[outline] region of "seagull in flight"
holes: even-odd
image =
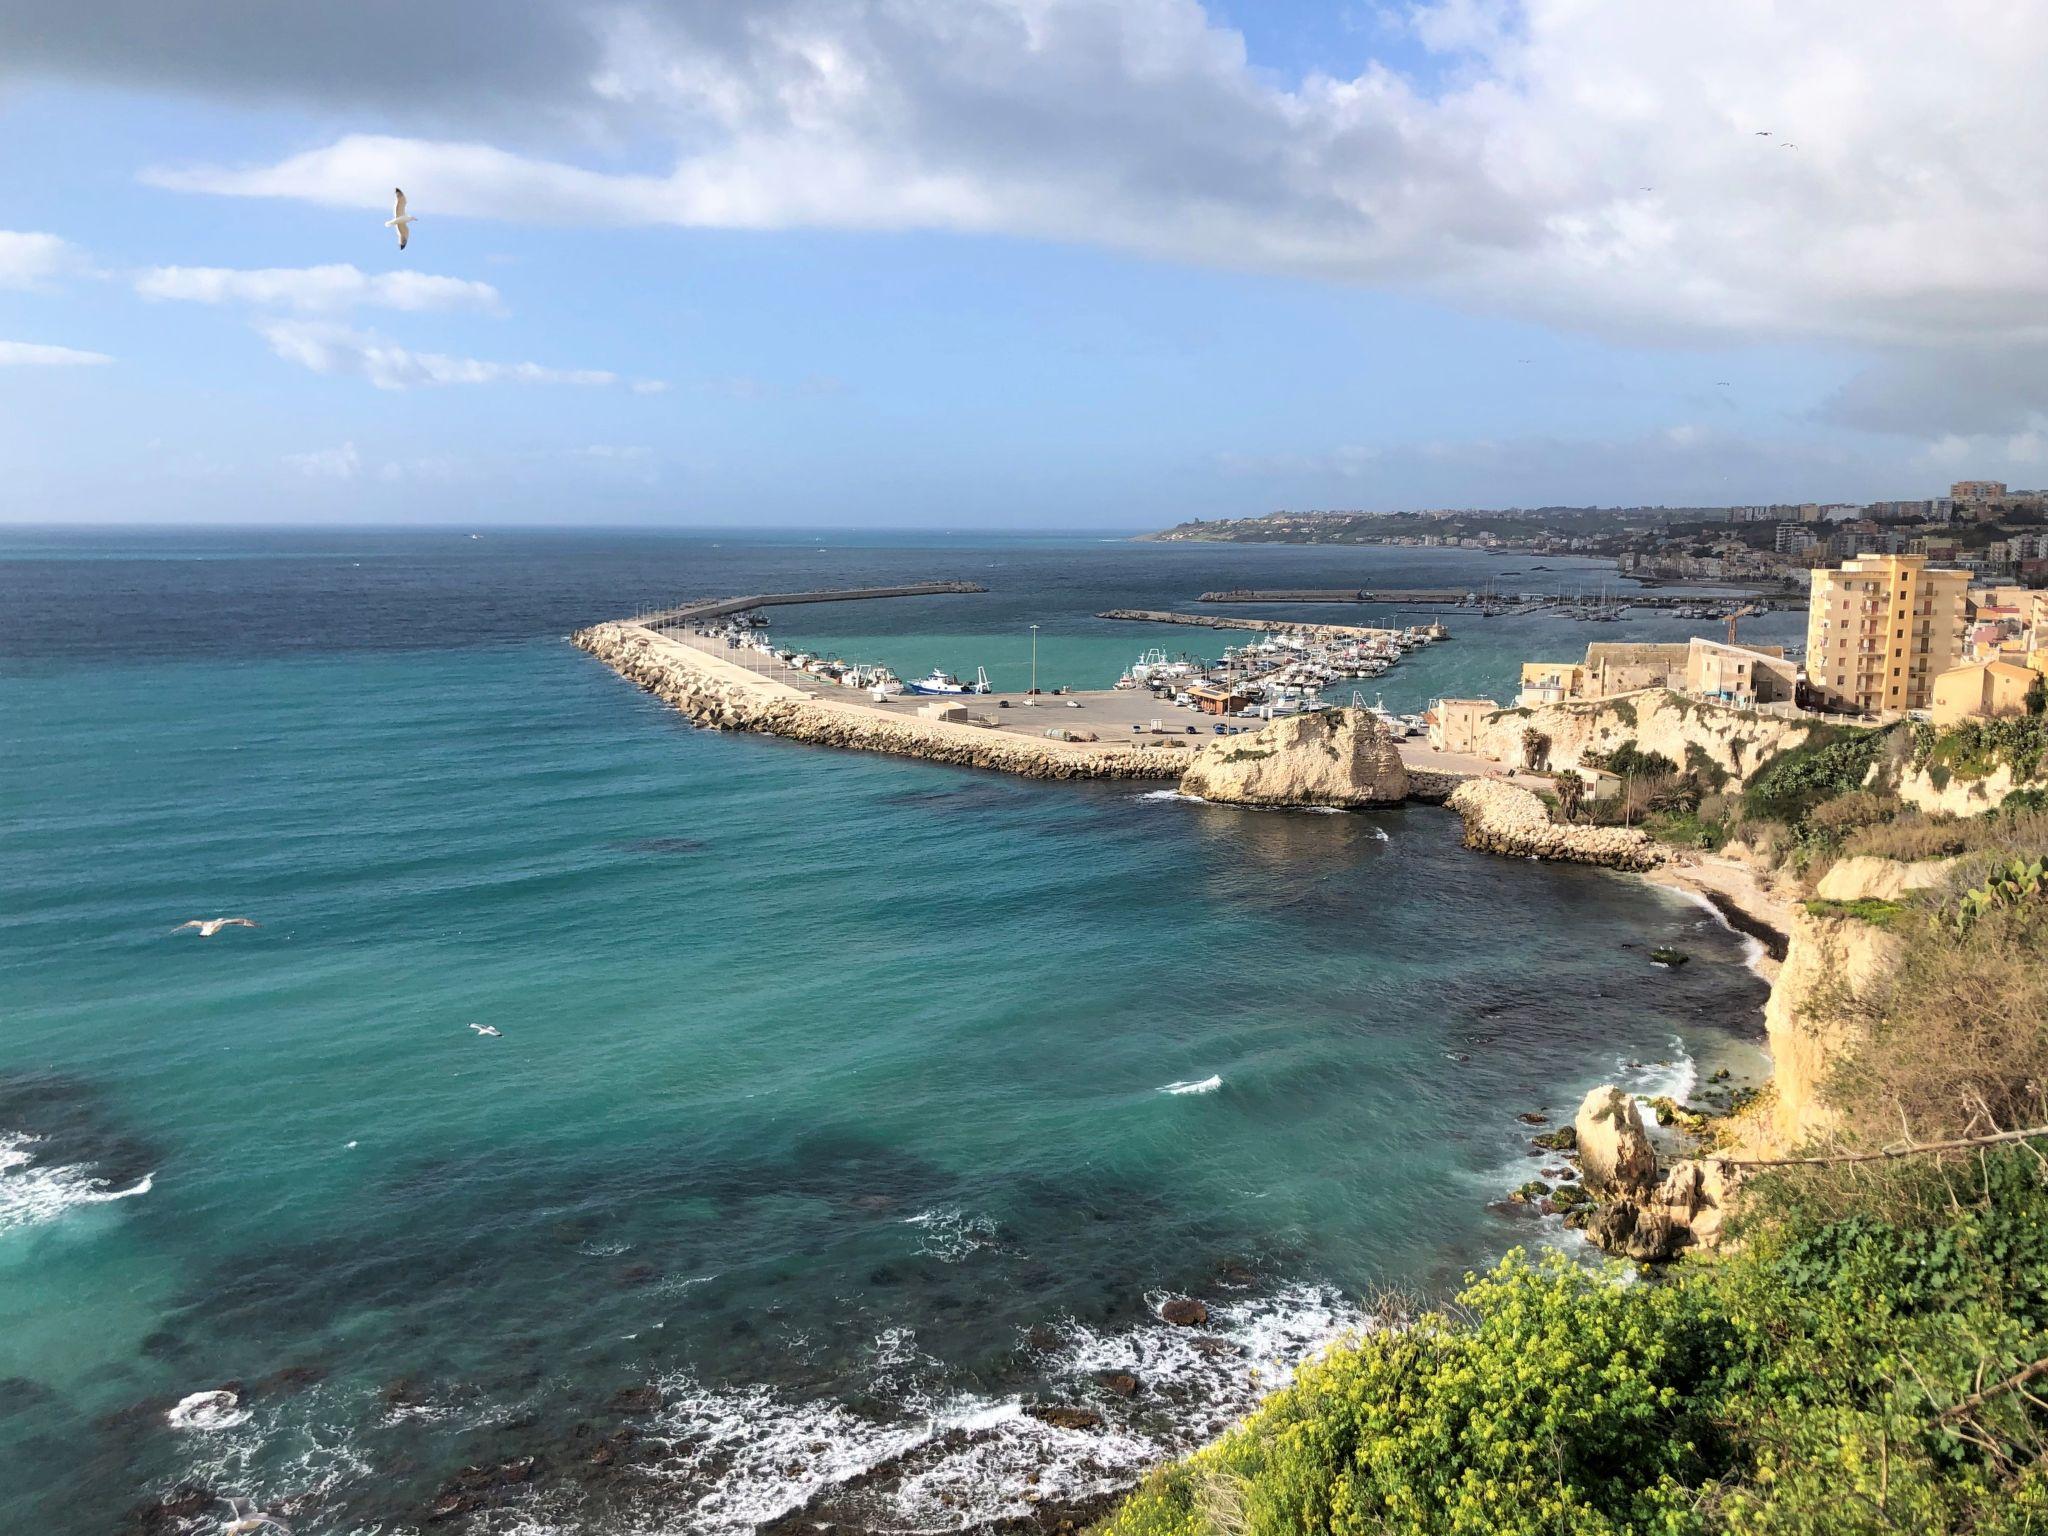
[[[468,1026],[480,1036],[493,1038],[500,1037],[502,1032],[498,1028],[472,1022]]]
[[[1757,130],[1754,136],[1765,137],[1773,136],[1771,130]]]
[[[188,929],[197,929],[201,938],[210,938],[225,927],[236,926],[254,929],[260,925],[244,916],[214,918],[203,920],[189,920],[174,929],[173,934]]]
[[[1782,143],[1778,146],[1782,149],[1795,149],[1799,146],[1795,143],[1787,141]]]
[[[385,227],[397,229],[398,247],[402,252],[407,247],[409,235],[409,227],[415,218],[407,213],[407,199],[402,189],[394,189],[393,217],[385,222]]]
[[[219,1536],[253,1536],[266,1525],[290,1536],[290,1527],[280,1520],[260,1510],[252,1500],[231,1497],[227,1501],[232,1516],[219,1527]]]

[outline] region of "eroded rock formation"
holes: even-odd
[[[1327,806],[1358,808],[1398,803],[1408,795],[1409,779],[1392,736],[1377,716],[1363,708],[1345,708],[1303,714],[1273,721],[1254,734],[1216,739],[1199,750],[1181,782],[1183,792],[1214,802],[1267,806]]]

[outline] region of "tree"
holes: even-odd
[[[2027,714],[2034,716],[2048,715],[2048,674],[2036,673],[2028,688],[2024,701]]]
[[[1583,799],[1587,783],[1577,772],[1567,770],[1557,776],[1555,782],[1560,809],[1567,823],[1574,820],[1577,810]]]
[[[1525,767],[1540,772],[1547,764],[1551,742],[1549,737],[1532,726],[1522,731],[1521,742]]]

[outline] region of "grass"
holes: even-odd
[[[1860,920],[1879,927],[1892,927],[1908,909],[1902,902],[1879,898],[1857,898],[1849,900],[1815,899],[1806,901],[1803,907],[1809,915],[1819,918],[1845,917]]]

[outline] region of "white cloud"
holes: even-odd
[[[109,364],[114,360],[106,354],[60,346],[0,340],[0,366],[80,366]]]
[[[241,269],[167,266],[150,269],[135,278],[135,292],[148,299],[189,301],[217,305],[230,303],[313,312],[333,312],[361,306],[406,311],[449,309],[498,310],[499,293],[485,282],[404,271],[368,275],[349,263],[302,268]]]
[[[65,240],[50,233],[0,230],[0,289],[37,291],[54,278],[84,268],[83,255]]]
[[[1155,257],[1425,289],[1459,300],[1627,336],[1803,337],[1920,348],[2048,340],[2048,209],[2034,144],[2048,140],[2048,99],[2035,80],[2048,42],[2048,10],[1993,0],[1927,6],[1911,0],[1727,0],[1442,0],[1417,7],[1414,34],[1440,54],[1442,85],[1371,65],[1353,79],[1311,76],[1291,89],[1250,65],[1242,39],[1189,0],[975,0],[925,7],[777,0],[731,14],[627,4],[609,13],[608,51],[580,104],[615,136],[674,146],[660,173],[606,171],[470,139],[353,135],[265,166],[152,172],[163,186],[373,208],[395,175],[440,212],[525,222],[742,228],[829,227],[984,231],[1100,244]]]
[[[672,386],[668,381],[648,378],[633,381],[630,387],[635,394],[646,395],[655,395],[668,392]]]
[[[604,386],[620,383],[619,376],[609,371],[553,368],[530,362],[501,363],[435,353],[417,352],[375,336],[328,323],[272,320],[257,326],[277,356],[321,374],[363,377],[378,388],[398,390],[412,387],[459,384],[528,383]]]
[[[286,455],[284,461],[288,467],[309,478],[351,481],[359,477],[363,464],[352,440],[337,447]]]

